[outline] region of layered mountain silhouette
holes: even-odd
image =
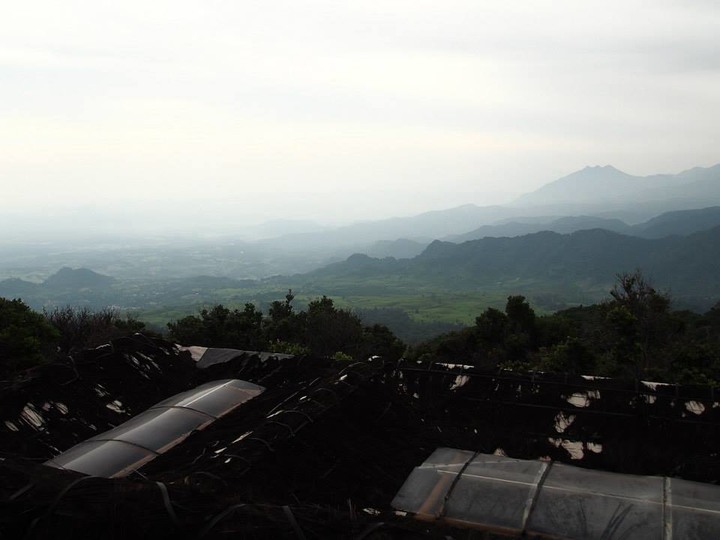
[[[343,286],[373,281],[377,285],[413,283],[408,288],[423,286],[460,290],[471,290],[552,284],[557,290],[597,288],[611,284],[617,273],[639,268],[675,295],[695,299],[699,305],[720,297],[718,264],[720,219],[720,165],[694,168],[681,173],[642,177],[630,175],[610,166],[585,168],[551,183],[506,206],[479,206],[471,204],[444,210],[326,229],[309,222],[277,221],[253,231],[257,238],[292,228],[296,233],[252,242],[228,241],[126,249],[120,253],[97,250],[88,258],[82,251],[53,253],[49,264],[47,253],[5,247],[5,253],[26,268],[31,254],[44,270],[66,264],[97,267],[106,272],[119,268],[121,277],[142,282],[129,284],[85,268],[63,268],[40,284],[11,278],[0,282],[0,296],[32,298],[42,307],[49,297],[55,304],[84,302],[102,305],[168,305],[179,301],[194,302],[209,296],[223,301],[233,290],[252,286],[255,281],[232,279],[254,277],[263,279],[293,272],[292,283],[313,285],[312,290],[342,295]],[[152,261],[152,272],[143,266],[142,256]],[[314,268],[321,268],[303,276],[298,274]]]
[[[672,235],[686,236],[701,231],[713,228],[720,225],[720,206],[713,206],[713,207],[691,210],[668,212],[651,219],[644,223],[635,226],[630,229],[630,234],[647,238],[660,238]]]
[[[514,221],[497,225],[487,225],[466,233],[458,235],[453,235],[443,238],[442,240],[456,243],[488,237],[515,237],[543,231],[550,231],[564,234],[568,234],[580,230],[599,228],[621,233],[631,234],[632,227],[621,220],[589,216],[568,216],[547,221],[528,223],[516,222]]]
[[[566,209],[571,206],[602,211],[626,209],[631,210],[634,205],[637,211],[644,209],[659,213],[665,211],[694,208],[720,203],[720,164],[706,168],[698,167],[675,174],[663,174],[641,177],[625,173],[611,166],[595,167],[588,167],[552,182],[533,192],[524,195],[515,200],[512,206],[519,208],[536,207]]]
[[[299,277],[315,284],[352,279],[359,283],[363,280],[382,281],[398,275],[409,281],[459,290],[467,290],[524,283],[551,285],[558,288],[578,287],[589,289],[610,286],[618,273],[640,269],[653,281],[669,289],[676,299],[689,304],[708,307],[720,297],[720,226],[686,236],[670,236],[659,239],[633,237],[601,229],[584,230],[565,235],[547,231],[517,237],[487,238],[457,244],[435,240],[419,255],[412,259],[374,259],[364,255],[355,255],[344,261]]]
[[[565,233],[592,228],[601,228],[627,234],[640,234],[630,227],[665,212],[701,208],[720,204],[720,164],[707,168],[698,167],[676,174],[661,174],[643,177],[628,174],[611,166],[587,167],[548,184],[506,206],[479,206],[472,204],[410,216],[363,222],[327,230],[289,234],[261,241],[258,245],[272,249],[293,252],[323,250],[343,257],[354,251],[401,257],[411,256],[418,246],[410,246],[406,241],[427,244],[434,239],[462,241],[491,236],[516,236],[547,230]],[[399,240],[396,251],[387,243]]]
[[[590,216],[571,216],[554,219],[541,220],[537,222],[519,222],[513,221],[497,225],[484,226],[464,234],[445,237],[441,240],[457,243],[488,237],[512,237],[546,231],[568,234],[578,231],[598,228],[624,234],[646,238],[659,238],[671,235],[678,235],[683,236],[715,227],[720,225],[720,206],[706,208],[677,211],[664,213],[649,220],[635,225],[630,225],[621,220]]]

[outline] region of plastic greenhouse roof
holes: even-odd
[[[181,442],[193,432],[203,429],[220,417],[263,392],[266,388],[241,380],[229,379],[207,383],[189,391],[178,394],[151,407],[146,411],[112,429],[76,445],[45,463],[49,466],[109,478],[125,476]]]
[[[599,539],[720,538],[720,486],[711,485],[671,478],[627,475],[580,468],[547,461],[521,460],[448,448],[439,448],[420,466],[415,468],[393,500],[392,505],[395,509],[413,513],[416,518],[427,521],[443,521],[454,525],[515,534],[537,535],[541,537]]]

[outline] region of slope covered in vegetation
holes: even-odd
[[[366,323],[378,313],[359,313],[337,307],[332,299],[324,296],[311,301],[305,310],[296,310],[292,304],[294,296],[290,291],[283,301],[272,301],[266,315],[252,303],[233,309],[220,304],[167,323],[168,337],[180,344],[309,355],[361,360],[376,355],[392,361],[404,356],[412,360],[431,360],[457,364],[468,364],[488,370],[540,371],[717,385],[720,380],[720,303],[704,314],[672,309],[669,296],[654,289],[640,272],[620,275],[607,300],[598,304],[567,309],[548,315],[537,315],[523,295],[508,296],[504,311],[489,307],[477,316],[474,325],[449,332],[408,347],[386,325]],[[144,323],[109,309],[93,312],[86,309],[64,308],[40,315],[18,300],[2,300],[0,304],[0,368],[5,377],[37,364],[144,329]]]

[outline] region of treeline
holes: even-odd
[[[523,296],[509,296],[504,311],[492,308],[485,310],[471,327],[439,336],[409,350],[406,356],[411,359],[471,364],[486,369],[509,369],[519,371],[541,371],[642,379],[659,381],[718,385],[720,381],[720,303],[704,314],[672,310],[669,296],[655,290],[639,272],[619,275],[607,301],[594,305],[563,310],[547,316],[538,316]]]
[[[407,347],[383,324],[364,325],[359,316],[350,311],[335,307],[333,300],[324,296],[309,303],[305,311],[295,311],[292,304],[293,296],[290,290],[284,301],[271,302],[266,316],[251,303],[245,304],[244,309],[230,309],[222,305],[217,305],[210,309],[203,309],[198,316],[189,316],[168,324],[170,338],[182,344],[269,351],[281,353],[302,354],[360,360],[376,355],[393,360],[399,359]]]
[[[407,348],[386,326],[379,324],[365,325],[357,315],[347,310],[337,308],[331,299],[324,296],[310,303],[305,311],[295,311],[292,305],[293,296],[291,290],[283,301],[272,302],[266,316],[252,304],[246,304],[243,309],[230,309],[222,305],[203,310],[196,316],[190,316],[168,323],[168,333],[165,337],[184,345],[197,345],[333,357],[346,360],[363,359],[376,355],[392,360],[398,360]],[[115,338],[141,331],[150,333],[143,322],[110,308],[94,311],[87,308],[66,307],[43,313],[37,313],[19,299],[11,300],[0,298],[0,378],[6,378],[26,369],[70,355],[75,351],[101,345]]]
[[[95,311],[85,308],[65,307],[42,313],[35,312],[20,299],[6,299],[0,297],[0,377],[5,377],[40,364],[51,362],[60,357],[65,357],[75,351],[101,345],[115,338],[145,330],[145,324],[130,316],[122,316],[118,310],[110,308]]]
[[[404,356],[411,360],[469,364],[488,370],[540,371],[716,385],[720,384],[720,302],[705,314],[673,310],[669,296],[655,290],[639,272],[619,275],[607,301],[599,304],[563,310],[550,315],[538,316],[523,296],[509,296],[504,310],[489,308],[478,316],[473,326],[449,332],[409,348],[384,324],[365,324],[357,313],[337,308],[331,299],[324,296],[310,302],[304,311],[294,310],[292,290],[282,301],[273,301],[265,314],[249,303],[239,310],[219,305],[169,323],[166,337],[181,344],[256,350],[362,360],[376,354],[392,361]],[[123,335],[146,330],[144,323],[110,309],[94,312],[87,309],[63,308],[41,314],[33,311],[21,301],[0,298],[0,377],[8,375],[84,348],[96,346]]]

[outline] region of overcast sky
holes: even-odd
[[[48,217],[82,205],[90,214],[112,206],[123,207],[125,219],[141,221],[154,205],[190,212],[233,212],[238,220],[257,221],[271,217],[308,217],[323,221],[404,215],[466,203],[499,203],[588,165],[613,165],[634,175],[673,172],[720,162],[720,11],[716,0],[492,0],[349,0],[49,1],[4,2],[0,19],[0,177],[3,212],[42,210]]]

